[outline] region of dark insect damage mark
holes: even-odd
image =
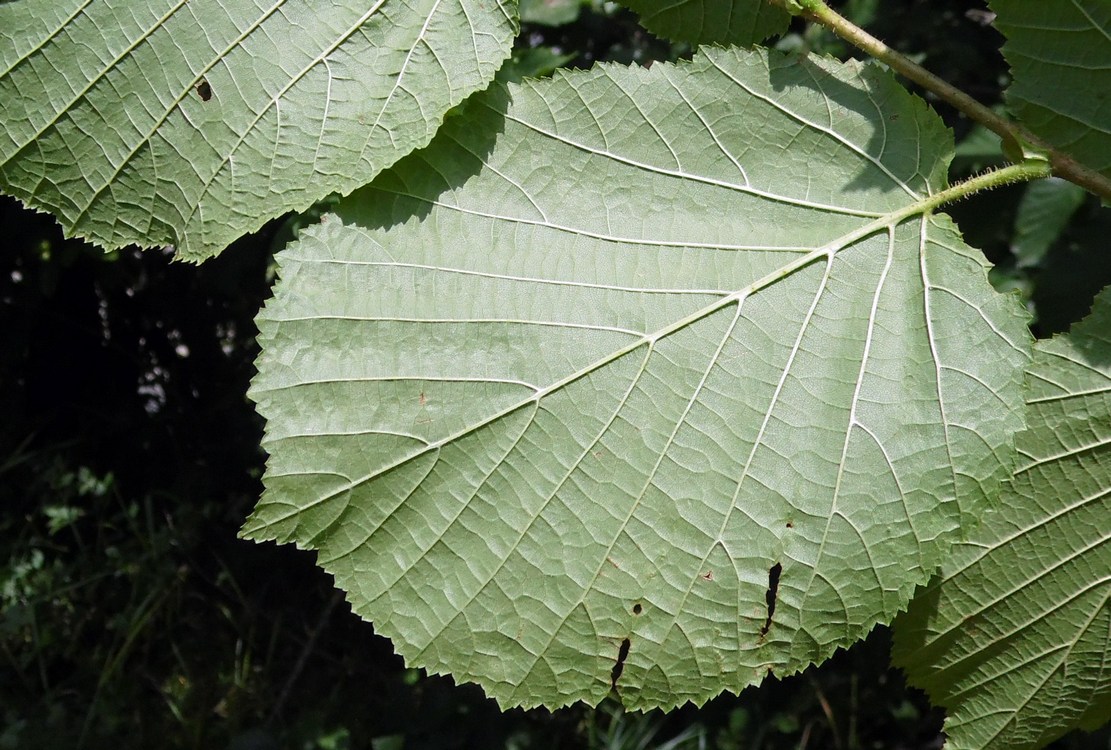
[[[202,101],[206,102],[212,99],[213,94],[211,86],[203,77],[196,85],[195,89]]]
[[[611,672],[611,687],[616,688],[617,682],[623,672],[623,668],[631,646],[630,638],[626,638],[621,642],[617,660]]]
[[[777,592],[782,568],[781,563],[776,563],[769,569],[769,580],[768,589],[766,593],[767,615],[765,622],[760,632],[761,637],[766,635],[770,628],[776,605]]]
[[[635,603],[632,609],[634,614],[639,615],[643,610],[643,606],[639,603]]]

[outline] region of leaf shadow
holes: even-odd
[[[944,183],[953,149],[952,135],[926,102],[904,88],[891,73],[872,63],[847,63],[858,67],[856,81],[841,80],[823,65],[824,59],[810,54],[791,54],[785,56],[769,55],[769,84],[789,102],[792,89],[808,89],[818,97],[838,106],[830,108],[830,127],[835,133],[842,124],[845,130],[855,129],[845,138],[874,160],[877,167],[863,169],[843,186],[843,192],[893,192],[901,188],[878,164],[920,194],[927,193],[926,179],[936,186]],[[940,149],[941,157],[933,163],[920,163],[921,155]],[[859,128],[866,125],[872,129],[866,141],[861,143]],[[844,122],[838,122],[839,107],[843,116],[853,118]],[[846,64],[831,60],[836,66]]]
[[[373,230],[386,230],[397,225],[426,219],[435,205],[452,203],[448,196],[480,173],[504,128],[509,98],[505,85],[496,84],[472,96],[448,113],[442,126],[428,145],[405,156],[367,185],[354,191],[339,202],[332,211],[344,222]]]

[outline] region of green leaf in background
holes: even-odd
[[[909,612],[896,621],[894,655],[913,683],[925,688],[933,701],[949,708],[945,729],[951,749],[1034,750],[1075,728],[1094,729],[1111,718],[1111,382],[1111,290],[1098,296],[1092,314],[1066,334],[1038,344],[1028,374],[1027,418],[1030,427],[1017,438],[1022,461],[1000,503],[987,515],[968,541],[956,547],[938,579],[912,602]]]
[[[537,78],[549,75],[562,66],[575,59],[576,53],[559,54],[548,45],[514,50],[512,57],[503,64],[496,74],[496,80],[503,83],[518,82],[526,78]]]
[[[1111,235],[1111,207],[1088,204],[1077,211],[1060,241],[1054,244],[1037,269],[1036,282],[1031,299],[1037,314],[1038,327],[1042,332],[1053,333],[1066,331],[1090,312],[1093,299],[1106,286],[1111,285],[1111,253],[1107,253],[1108,239]]]
[[[291,209],[301,209],[331,192],[348,193],[413,149],[427,144],[448,109],[490,81],[508,54],[516,28],[514,0],[338,0],[334,2],[190,0],[137,0],[123,4],[82,0],[11,0],[0,7],[0,188],[33,207],[56,214],[67,232],[111,249],[128,244],[175,245],[181,258],[199,260],[213,255],[238,236]]]
[[[784,9],[761,0],[669,0],[665,2],[658,0],[620,0],[622,4],[637,12],[643,26],[654,34],[668,39],[699,44],[717,43],[749,46],[786,31],[791,17]]]
[[[997,166],[1007,163],[1002,148],[1001,140],[999,136],[985,127],[977,124],[968,133],[965,138],[957,144],[952,166],[955,171],[969,174],[981,171],[987,167]]]
[[[613,690],[634,709],[698,702],[822,660],[896,614],[942,561],[963,511],[975,514],[1011,469],[1011,435],[1021,424],[1021,373],[1027,359],[1025,316],[1016,300],[991,291],[982,256],[965,245],[947,217],[926,214],[927,196],[942,188],[953,142],[929,108],[877,67],[735,50],[709,49],[688,63],[640,69],[608,66],[490,91],[467,103],[431,143],[355,194],[278,256],[280,281],[258,320],[262,349],[252,395],[268,422],[266,491],[243,536],[313,548],[354,606],[413,665],[479,683],[503,705],[596,703]]]
[[[521,22],[533,23],[550,26],[558,26],[574,22],[579,17],[582,6],[582,0],[520,0],[519,7]]]
[[[1015,223],[1012,250],[1020,267],[1037,266],[1051,246],[1058,238],[1072,216],[1083,203],[1087,194],[1083,188],[1059,178],[1052,177],[1034,182],[1027,186],[1019,205]]]
[[[1107,0],[991,0],[990,6],[997,13],[996,26],[1008,39],[1002,51],[1011,67],[1014,80],[1007,93],[1008,106],[1020,120],[1035,133],[1089,167],[1111,178],[1111,3]]]

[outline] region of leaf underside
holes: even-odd
[[[479,683],[503,705],[596,703],[613,690],[630,707],[675,706],[803,668],[893,617],[940,562],[963,512],[973,512],[1009,469],[1009,442],[1019,418],[1027,335],[1020,305],[990,291],[981,256],[963,244],[948,219],[919,211],[924,196],[942,187],[952,138],[927,107],[876,67],[735,50],[707,50],[690,63],[635,69],[606,66],[485,92],[448,121],[429,148],[409,156],[279,255],[280,283],[258,320],[262,350],[251,394],[268,423],[266,490],[243,535],[311,547],[354,605],[414,665]]]
[[[1007,92],[1008,105],[1015,115],[1035,133],[1087,166],[1111,179],[1111,3],[1106,0],[1062,0],[1055,2],[1040,0],[991,0],[990,5],[997,14],[995,25],[1008,39],[1002,51],[1011,67],[1014,80]]]
[[[655,0],[620,0],[639,15],[642,25],[654,34],[673,40],[701,44],[715,43],[750,46],[787,30],[791,16],[783,9],[762,0],[672,0],[666,3]]]
[[[68,234],[84,237],[104,247],[174,245],[183,259],[200,260],[215,254],[236,237],[289,210],[299,210],[332,192],[349,193],[410,151],[428,143],[448,109],[487,84],[508,54],[516,31],[515,0],[376,0],[315,3],[304,0],[137,0],[123,4],[85,0],[16,0],[0,4],[0,188],[32,207],[56,214]]]
[[[1027,430],[1019,435],[1020,465],[997,507],[987,514],[970,541],[955,548],[939,579],[913,601],[908,612],[896,620],[894,655],[914,683],[926,689],[933,700],[949,708],[945,729],[951,748],[1030,750],[1040,748],[1074,728],[1095,729],[1111,717],[1111,415],[1111,291],[1098,296],[1092,314],[1069,333],[1038,344],[1028,373]]]

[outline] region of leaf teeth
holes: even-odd
[[[784,10],[770,3],[756,2],[721,2],[717,0],[681,0],[664,4],[649,0],[623,0],[623,4],[638,13],[641,21],[649,31],[669,39],[700,44],[714,43],[750,46],[787,31],[791,16]]]
[[[252,393],[268,421],[268,490],[256,513],[267,532],[319,549],[319,561],[411,664],[479,683],[503,705],[596,703],[616,688],[628,707],[675,706],[801,669],[893,617],[945,555],[959,520],[958,496],[979,497],[1009,459],[1011,423],[991,415],[1016,412],[1028,342],[1017,303],[992,293],[980,260],[940,218],[927,216],[933,164],[952,148],[946,128],[889,77],[866,68],[731,50],[708,50],[687,64],[632,71],[609,67],[491,91],[467,103],[429,146],[340,203],[336,214],[283,252],[287,265],[258,326],[267,332]]]
[[[1105,190],[1111,190],[1111,130],[1108,126],[1105,104],[1090,92],[1111,90],[1111,21],[1104,0],[1072,0],[1066,3],[1045,3],[1038,0],[991,0],[997,16],[994,24],[1007,39],[1002,51],[1011,67],[1013,81],[1006,93],[1009,107],[1026,127],[1049,144],[1103,176]]]

